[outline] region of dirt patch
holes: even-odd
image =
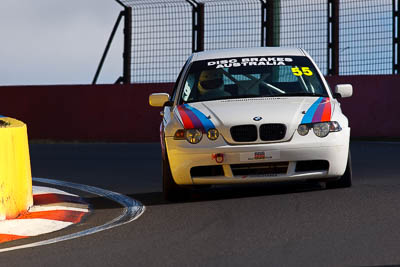
[[[6,127],[11,125],[9,124],[11,123],[2,120],[0,120],[0,128]]]

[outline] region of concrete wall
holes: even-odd
[[[18,118],[28,124],[28,134],[30,139],[48,139],[66,141],[80,140],[85,141],[147,142],[159,141],[160,109],[148,107],[148,95],[154,92],[170,92],[174,84],[135,84],[133,85],[105,85],[27,86],[0,87],[0,93],[2,100],[0,107],[0,115]],[[352,98],[341,100],[343,110],[350,120],[353,137],[400,137],[400,125],[396,120],[398,116],[397,103],[400,98],[400,76],[384,75],[374,76],[353,76],[331,77],[326,78],[333,89],[337,83],[352,83],[354,88],[354,94]]]
[[[372,76],[341,76],[327,77],[327,80],[333,90],[336,84],[345,83],[351,83],[353,86],[353,97],[340,100],[343,111],[349,119],[350,125],[352,129],[351,137],[379,137],[400,138],[400,129],[399,116],[400,112],[397,106],[400,98],[400,75],[378,75]]]
[[[153,92],[159,92],[170,91],[173,85],[169,84],[141,85],[96,85],[46,86],[28,86],[0,87],[0,94],[3,102],[0,106],[0,115],[18,118],[25,122],[28,126],[28,135],[30,139],[48,139],[66,141],[80,140],[85,141],[145,142],[152,141],[158,141],[159,137],[160,110],[148,106],[148,95]]]

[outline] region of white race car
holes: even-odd
[[[341,97],[351,97],[353,89],[350,84],[337,85],[333,94],[319,69],[308,54],[303,49],[293,48],[270,47],[265,48],[231,49],[200,52],[190,56],[180,73],[171,96],[165,93],[150,94],[149,101],[151,106],[164,108],[160,131],[163,161],[163,192],[166,199],[175,199],[181,197],[187,186],[244,183],[250,183],[307,180],[325,181],[328,188],[350,187],[352,183],[351,161],[349,150],[350,130],[347,119],[343,114],[337,99]]]

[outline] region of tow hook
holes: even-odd
[[[213,159],[218,163],[222,163],[224,160],[224,154],[222,153],[213,153],[212,155],[212,159]]]

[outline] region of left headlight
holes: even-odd
[[[207,136],[209,139],[214,141],[215,140],[219,137],[219,133],[217,129],[213,128],[211,129],[209,129],[207,133]]]
[[[202,138],[203,134],[201,130],[197,129],[188,129],[185,131],[185,135],[186,139],[189,143],[196,144],[200,142]]]

